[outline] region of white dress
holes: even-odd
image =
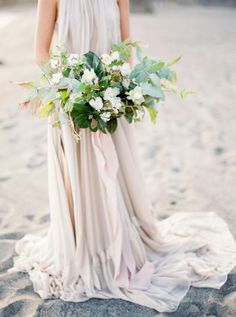
[[[179,212],[162,221],[154,218],[139,168],[134,126],[129,124],[122,117],[119,121],[118,130],[112,135],[106,135],[100,132],[92,133],[86,129],[82,130],[82,140],[76,144],[69,126],[63,125],[61,130],[48,125],[48,165],[50,216],[50,225],[47,235],[42,237],[28,234],[16,243],[17,256],[13,267],[9,271],[27,271],[33,283],[34,289],[42,298],[61,298],[62,300],[80,302],[93,297],[102,298],[119,298],[153,308],[160,312],[174,312],[191,286],[219,288],[225,283],[228,274],[236,264],[236,243],[225,222],[216,214],[212,212],[205,213],[201,212],[189,213]],[[60,42],[65,43],[70,51],[76,53],[84,53],[91,50],[99,54],[108,52],[112,43],[120,40],[119,10],[116,0],[60,0],[57,30],[57,38]],[[73,231],[72,217],[76,227]]]

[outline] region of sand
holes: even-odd
[[[143,124],[137,125],[138,138],[142,167],[146,183],[153,205],[154,211],[161,219],[177,211],[216,211],[227,221],[232,232],[236,237],[236,218],[234,213],[236,204],[236,142],[236,109],[235,105],[236,95],[236,40],[234,32],[236,28],[235,8],[189,6],[159,6],[155,15],[136,14],[131,17],[133,38],[150,44],[145,53],[169,59],[178,55],[183,55],[182,61],[175,67],[179,75],[179,86],[192,88],[197,93],[184,101],[174,97],[167,98],[166,104],[160,106],[158,123],[154,127],[148,120]],[[23,96],[22,90],[8,82],[32,79],[38,76],[38,70],[34,63],[33,48],[35,9],[33,5],[1,9],[0,14],[0,142],[1,146],[0,165],[0,317],[20,316],[24,317],[35,316],[121,316],[136,317],[156,316],[156,311],[119,300],[111,300],[103,301],[94,299],[82,304],[67,303],[57,300],[42,301],[34,291],[26,273],[10,274],[5,272],[12,264],[13,247],[16,240],[29,232],[46,232],[49,221],[47,189],[47,168],[46,135],[47,123],[18,108],[18,102]],[[208,316],[232,317],[236,315],[236,277],[233,271],[222,290],[200,289],[191,289],[176,313],[171,316]]]

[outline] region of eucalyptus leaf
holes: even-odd
[[[161,100],[164,100],[165,98],[164,94],[161,88],[154,85],[150,83],[142,83],[141,85],[143,92],[144,95],[149,95],[149,96],[157,98]]]
[[[164,67],[165,63],[161,61],[157,61],[159,62],[154,62],[151,64],[145,67],[144,71],[150,74],[153,73],[155,73],[159,71]]]
[[[53,101],[54,100],[57,98],[57,89],[54,87],[43,87],[38,90],[38,95],[41,100],[42,98],[42,102],[45,103],[46,103],[51,100]]]
[[[167,67],[163,67],[158,73],[158,75],[160,78],[164,78],[170,81],[174,81],[176,77],[176,73]]]
[[[67,124],[68,123],[68,119],[65,113],[64,112],[60,112],[59,115],[59,120],[61,124]]]
[[[174,59],[168,62],[167,62],[166,66],[168,66],[168,67],[173,65],[177,63],[182,57],[183,56],[179,56]]]
[[[49,116],[55,109],[55,105],[54,102],[50,101],[46,103],[43,107],[42,109],[41,107],[40,113],[39,113],[41,117],[45,117],[44,118]]]
[[[25,82],[10,82],[12,83],[25,88],[36,88],[37,86],[38,85],[33,82],[29,82],[27,81]]]
[[[182,99],[183,98],[184,98],[188,96],[193,94],[194,92],[192,90],[188,89],[182,89],[180,93]]]
[[[136,55],[137,59],[141,62],[142,60],[142,49],[139,47],[137,47],[136,51]]]
[[[148,110],[150,117],[152,123],[155,124],[156,123],[156,119],[158,114],[158,111],[156,109],[152,108],[145,108]]]

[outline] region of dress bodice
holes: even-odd
[[[60,0],[57,25],[58,30],[57,35],[57,41],[66,45],[69,51],[82,54],[90,50],[100,54],[108,52],[111,47],[112,43],[120,41],[120,23],[119,8],[116,0]]]

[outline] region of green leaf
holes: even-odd
[[[181,90],[180,94],[181,98],[184,98],[190,95],[194,94],[195,93],[191,90],[187,89],[182,89],[184,90]]]
[[[60,120],[57,120],[53,122],[52,125],[53,128],[57,128],[60,127]]]
[[[161,88],[154,85],[150,83],[145,83],[141,84],[141,85],[143,92],[143,94],[146,95],[157,98],[163,100],[165,99],[164,94]]]
[[[107,123],[103,121],[99,116],[97,119],[98,127],[98,129],[102,131],[104,133],[108,133],[106,131]]]
[[[109,133],[114,133],[116,131],[117,127],[117,119],[115,118],[113,118],[107,122],[107,129]]]
[[[149,96],[144,96],[145,100],[144,106],[146,107],[155,108],[157,103],[157,99],[153,97]]]
[[[48,102],[47,102],[45,106],[42,109],[41,107],[40,113],[39,111],[40,116],[44,118],[49,116],[55,109],[55,105],[54,102],[50,101]]]
[[[35,83],[31,82],[10,82],[12,83],[19,86],[26,88],[36,88],[37,86]]]
[[[68,68],[62,72],[64,78],[65,77],[69,77],[71,70],[72,69]]]
[[[35,99],[37,97],[38,99],[38,92],[37,88],[29,88],[27,91],[26,97],[25,99],[30,101],[31,100]]]
[[[156,122],[156,120],[158,112],[156,109],[152,108],[148,108],[150,107],[146,108],[148,110],[150,117],[151,120],[154,125]]]
[[[124,61],[128,59],[127,58],[131,56],[131,46],[129,42],[128,41],[124,41],[122,42],[113,44],[112,46],[112,50],[115,51],[117,51],[119,53],[120,59]]]
[[[69,95],[67,89],[62,89],[64,90],[60,90],[59,92],[61,99],[62,104],[64,105],[67,101],[69,97]]]
[[[103,64],[100,59],[94,52],[90,51],[87,53],[83,55],[87,58],[86,59],[88,64],[91,68],[93,68],[98,77],[101,78],[103,76],[104,76],[105,69]]]
[[[137,47],[136,50],[136,56],[137,58],[141,63],[142,59],[142,51],[141,47]]]
[[[40,87],[38,90],[38,95],[40,99],[41,99],[44,104],[48,102],[48,101],[52,101],[56,99],[57,95],[57,89],[53,87]]]
[[[76,113],[77,114],[82,114],[91,112],[91,110],[90,106],[89,106],[85,104],[74,103],[73,105],[73,109]]]
[[[177,63],[182,57],[183,56],[179,56],[170,61],[166,63],[166,66],[171,66]]]
[[[176,80],[176,73],[168,68],[169,67],[164,67],[158,72],[158,76],[161,78],[164,78],[168,80],[173,82],[174,81]]]
[[[84,84],[81,84],[78,80],[74,79],[73,78],[71,85],[72,85],[72,89],[74,93],[79,92],[81,92],[83,90]]]
[[[161,61],[156,61],[158,62],[153,62],[153,63],[145,67],[145,69],[144,69],[147,73],[152,74],[150,73],[155,73],[162,69],[164,67],[165,63]]]
[[[130,79],[135,79],[137,82],[137,77],[140,75],[144,75],[140,78],[143,78],[139,81],[143,81],[146,78],[147,74],[146,75],[144,71],[145,65],[142,63],[138,64],[137,64],[133,69],[130,74]]]
[[[133,119],[133,112],[126,112],[125,115],[126,118],[129,123],[132,123]]]
[[[83,114],[79,114],[76,118],[75,116],[75,121],[77,125],[81,128],[88,128],[90,125],[90,121],[88,117],[88,114],[86,113],[81,113]]]

